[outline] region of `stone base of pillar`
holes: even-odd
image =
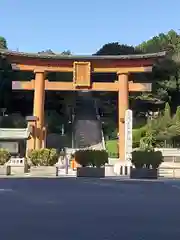
[[[124,176],[129,175],[129,172],[130,168],[132,165],[131,161],[127,161],[123,160],[125,161],[120,161],[115,163],[114,166],[114,171],[117,176],[123,175]],[[128,167],[127,168],[127,169],[124,168]],[[127,170],[127,175],[126,173]]]

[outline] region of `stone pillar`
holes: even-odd
[[[36,149],[40,149],[42,147],[43,137],[44,118],[44,111],[45,93],[45,72],[42,70],[37,69],[37,70],[33,71],[35,72],[35,83],[34,96],[33,115],[37,117],[37,121],[36,125],[35,134],[36,138],[35,143],[35,147]]]
[[[43,128],[42,134],[43,132],[42,141],[42,148],[46,148],[46,144],[47,138],[46,140],[47,136],[47,129],[48,128],[44,127]]]
[[[128,96],[129,98],[128,80],[128,74],[126,74],[118,73],[119,86],[118,97],[118,113],[119,133],[119,142],[118,147],[119,145],[119,159],[122,161],[126,160],[125,159],[125,112],[129,107],[129,101]]]

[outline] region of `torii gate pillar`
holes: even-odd
[[[40,69],[37,69],[33,72],[35,72],[35,78],[34,85],[35,83],[34,93],[34,98],[33,111],[33,115],[37,117],[37,124],[35,130],[35,149],[39,149],[43,147],[44,136],[43,132],[44,128],[44,111],[45,93],[45,73],[44,71]]]
[[[118,73],[119,86],[118,97],[118,116],[119,134],[119,144],[118,142],[119,158],[122,161],[126,160],[125,159],[125,113],[126,111],[129,107],[129,98],[128,100],[129,94],[129,89],[128,78],[128,74]]]

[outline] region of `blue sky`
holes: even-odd
[[[94,53],[105,43],[116,41],[125,44],[135,45],[142,42],[161,32],[166,32],[171,29],[179,31],[180,27],[180,19],[179,15],[180,7],[180,0],[88,0],[53,0],[49,1],[41,0],[0,0],[0,35],[7,39],[9,49],[30,52],[35,52],[48,49],[52,49],[55,52],[61,52],[65,50],[70,50],[75,54],[90,54]]]

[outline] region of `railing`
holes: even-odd
[[[159,177],[174,178],[180,178],[180,149],[176,148],[160,148],[158,149],[154,149],[161,151],[163,156],[164,156],[164,162],[160,165],[159,170]]]
[[[163,155],[163,156],[170,157],[180,157],[180,149],[178,148],[155,148],[155,151],[161,151]]]
[[[158,177],[163,178],[180,179],[180,167],[159,167],[158,172]],[[114,171],[116,174],[117,175],[121,176],[125,176],[129,177],[130,176],[130,172],[132,168],[132,166],[130,165],[122,164],[121,166],[121,163],[118,167],[114,166]]]
[[[11,166],[15,166],[19,167],[20,166],[24,166],[25,164],[25,158],[15,157],[11,157],[10,160],[5,164]]]
[[[158,173],[159,177],[163,178],[163,177],[167,178],[171,178],[175,179],[180,178],[180,167],[160,167]]]

